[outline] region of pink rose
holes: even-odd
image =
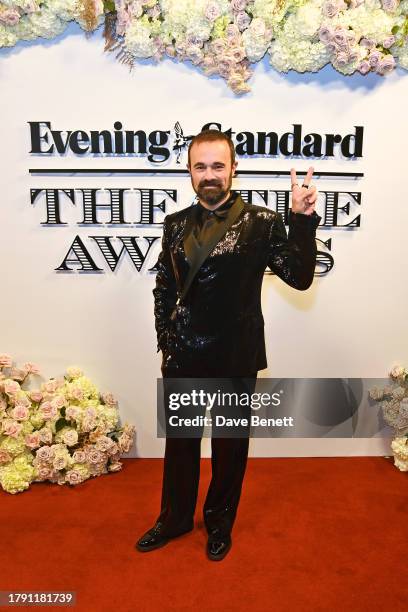
[[[159,5],[157,3],[156,5],[152,7],[147,10],[147,14],[152,18],[155,19],[160,16],[161,12],[161,9]]]
[[[382,56],[381,52],[377,50],[372,50],[368,57],[368,61],[369,65],[373,68],[376,68]]]
[[[348,47],[347,36],[346,31],[339,27],[337,27],[334,32],[333,39],[336,44],[341,48],[344,49]]]
[[[81,412],[79,408],[73,405],[71,405],[66,408],[65,417],[66,419],[71,420],[77,420]]]
[[[336,62],[338,65],[339,66],[344,66],[348,64],[349,62],[349,57],[347,53],[341,51],[337,54],[336,58]]]
[[[12,358],[10,355],[6,354],[0,354],[0,368],[10,368],[12,365]]]
[[[236,12],[244,11],[246,7],[247,3],[247,0],[231,0],[231,2],[230,4],[233,11]]]
[[[78,433],[74,430],[69,430],[65,432],[64,433],[62,437],[63,442],[68,446],[74,446],[78,441]]]
[[[225,31],[227,38],[231,41],[237,40],[240,39],[240,32],[238,27],[234,24],[229,24],[226,29]]]
[[[65,479],[68,484],[75,485],[79,484],[83,481],[83,477],[81,473],[78,471],[73,469],[68,471],[65,476]]]
[[[360,56],[359,55],[358,51],[355,49],[351,49],[349,53],[349,62],[352,63],[358,60]]]
[[[360,42],[358,43],[362,46],[367,48],[368,49],[372,49],[374,46],[375,48],[375,41],[374,41],[371,39],[365,38],[361,38]]]
[[[67,467],[67,460],[65,456],[58,456],[54,458],[53,463],[53,468],[56,470],[61,470]]]
[[[107,436],[99,436],[95,441],[95,443],[96,449],[102,452],[105,452],[111,449],[114,444],[115,444],[113,440]]]
[[[36,457],[39,461],[44,462],[46,462],[50,460],[54,457],[54,453],[53,449],[49,446],[43,446],[38,449],[36,453]]]
[[[4,450],[5,449],[0,449],[0,464],[5,464],[9,462],[12,458],[8,451]]]
[[[30,448],[34,449],[39,447],[41,443],[40,438],[38,432],[33,432],[35,433],[28,434],[26,435],[25,440],[25,445]]]
[[[246,56],[245,51],[242,47],[233,47],[231,50],[231,56],[234,60],[234,61],[238,63],[242,61],[245,57]]]
[[[207,4],[207,6],[205,12],[205,14],[206,18],[210,21],[215,21],[219,16],[220,18],[221,12],[218,3],[211,1]]]
[[[104,404],[106,405],[113,406],[117,405],[117,401],[113,395],[112,393],[108,392],[101,394],[101,398]]]
[[[376,72],[381,75],[384,75],[390,72],[394,69],[396,64],[395,60],[393,56],[389,54],[383,56],[377,66]]]
[[[50,380],[43,384],[43,386],[44,390],[48,393],[53,393],[57,390],[58,384],[57,380],[53,379],[50,379]]]
[[[237,94],[241,94],[250,91],[250,87],[249,86],[246,82],[243,76],[236,74],[238,75],[232,75],[228,80],[228,84],[231,89]]]
[[[37,469],[38,476],[40,480],[46,480],[52,478],[54,475],[54,471],[48,466],[39,466]]]
[[[56,396],[51,402],[51,403],[57,410],[63,408],[61,407],[65,406],[66,402],[65,398],[61,396]]]
[[[38,374],[40,373],[39,366],[32,362],[26,362],[23,366],[27,374]]]
[[[326,44],[332,40],[333,36],[333,30],[332,28],[328,26],[322,25],[319,30],[318,32],[319,38],[319,40],[325,44]]]
[[[127,10],[130,16],[138,18],[142,16],[143,12],[143,10],[142,3],[136,0],[133,1],[127,6]]]
[[[4,389],[5,393],[9,396],[15,396],[20,389],[20,387],[19,383],[13,380],[8,379],[4,384]]]
[[[248,28],[251,22],[251,18],[245,11],[241,11],[235,15],[235,22],[237,26],[241,32]]]
[[[200,47],[193,45],[189,45],[186,50],[186,54],[188,58],[192,61],[192,63],[196,65],[200,63],[203,58],[203,52]]]
[[[217,66],[216,68],[214,57],[207,55],[206,57],[205,55],[202,63],[201,66],[206,75],[210,76],[216,74],[217,74]]]
[[[339,6],[337,1],[335,0],[327,0],[324,4],[322,8],[323,15],[329,18],[333,18],[339,11]]]
[[[103,453],[94,448],[89,448],[86,450],[87,462],[88,460],[90,464],[97,464],[101,463],[104,459],[104,457]]]
[[[57,416],[58,412],[55,406],[52,405],[50,401],[46,401],[42,403],[41,403],[39,407],[42,415],[44,419],[48,420],[52,419]]]
[[[79,450],[74,451],[74,452],[72,456],[75,463],[85,463],[86,459],[86,455],[84,451],[77,449]]]
[[[123,435],[119,438],[118,442],[118,446],[121,452],[125,452],[123,453],[129,452],[133,442],[133,440],[130,436],[124,435]]]
[[[387,12],[394,12],[398,6],[399,4],[399,0],[382,0],[382,5],[383,9]]]
[[[4,434],[9,436],[12,437],[17,438],[23,426],[19,423],[17,421],[11,420],[5,420],[2,425],[2,429]]]
[[[15,407],[11,412],[11,414],[12,418],[19,421],[26,420],[29,418],[29,411],[27,407],[23,405],[19,404],[15,406]]]
[[[0,14],[0,23],[4,23],[6,25],[10,26],[14,26],[19,22],[20,18],[20,13],[13,9],[5,9],[7,10],[3,10]]]
[[[72,390],[71,394],[73,398],[79,401],[83,400],[84,398],[84,394],[82,389],[78,387],[74,387]]]
[[[120,457],[120,450],[117,443],[113,441],[112,440],[113,444],[112,446],[109,450],[108,448],[107,454],[112,457],[113,456],[117,455],[118,453]]]
[[[225,39],[218,38],[213,41],[211,46],[213,51],[216,55],[220,55],[225,53],[227,46]]]
[[[41,401],[43,397],[43,393],[41,391],[37,390],[33,390],[28,393],[29,396],[32,401],[37,403]]]
[[[91,475],[95,476],[99,476],[108,472],[107,468],[105,463],[101,463],[99,464],[91,464],[89,467]]]
[[[217,66],[219,74],[224,77],[228,77],[230,74],[233,68],[234,64],[234,62],[232,58],[226,55],[225,55],[219,59],[217,63]]]
[[[12,368],[10,372],[10,377],[18,381],[23,381],[25,378],[27,374],[28,373],[24,370],[19,368]]]
[[[385,39],[383,43],[383,47],[387,49],[391,47],[395,42],[396,41],[396,37],[394,35],[390,35]]]
[[[250,25],[250,27],[253,33],[257,36],[264,36],[266,32],[266,26],[264,21],[260,18],[256,18],[254,19],[253,19]]]
[[[38,431],[38,434],[40,439],[43,444],[51,444],[53,435],[51,430],[47,427],[44,427]]]
[[[184,42],[180,41],[178,41],[177,43],[176,41],[175,47],[176,51],[179,56],[183,56],[185,52],[186,48],[186,44]]]

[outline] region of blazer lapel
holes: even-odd
[[[195,274],[213,249],[226,233],[241,213],[244,207],[243,200],[239,194],[234,204],[228,210],[228,214],[223,223],[220,223],[218,228],[213,234],[208,242],[200,246],[194,234],[194,228],[198,207],[192,206],[193,209],[187,219],[184,232],[183,244],[186,257],[190,265],[190,273]]]

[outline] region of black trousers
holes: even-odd
[[[193,528],[198,491],[200,472],[201,438],[176,438],[166,437],[162,489],[161,510],[157,522],[161,522],[161,533],[169,537],[175,537]],[[213,436],[211,440],[211,456],[212,476],[203,509],[204,523],[209,534],[230,535],[235,520],[247,463],[249,440],[249,427],[243,437],[234,437],[222,438]],[[232,379],[235,388],[250,394],[255,390],[257,371],[242,377]],[[163,371],[163,379],[167,375]],[[250,407],[247,411],[249,419]]]

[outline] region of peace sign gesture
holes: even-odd
[[[314,169],[313,167],[309,167],[307,174],[301,187],[298,185],[295,168],[291,168],[292,199],[292,211],[295,213],[302,213],[310,216],[313,212],[315,207],[315,203],[317,199],[317,190],[315,186],[310,186],[311,181]]]

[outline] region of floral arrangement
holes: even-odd
[[[247,82],[252,74],[250,66],[269,54],[270,64],[278,71],[316,72],[329,63],[338,71],[346,75],[374,72],[384,76],[397,66],[408,69],[408,0],[57,0],[0,0],[0,46],[13,46],[20,40],[30,40],[38,37],[51,38],[61,33],[70,21],[77,21],[86,32],[94,31],[105,19],[106,50],[117,50],[119,60],[132,66],[140,58],[152,58],[157,61],[167,57],[190,62],[200,68],[207,76],[218,75],[225,79],[229,87],[236,93],[244,93],[250,90]]]
[[[385,421],[394,429],[395,437],[391,444],[394,456],[394,462],[397,468],[402,471],[408,471],[408,371],[400,365],[393,367],[389,375],[391,379],[392,384],[383,388],[374,387],[370,392],[370,397],[375,400],[381,402],[381,406]]]
[[[11,356],[0,353],[0,485],[5,491],[15,494],[28,488],[32,482],[50,481],[54,483],[76,485],[91,477],[121,470],[120,454],[130,450],[134,438],[135,426],[127,424],[119,428],[117,403],[111,393],[100,394],[96,387],[78,367],[69,367],[62,379],[51,379],[41,384],[40,389],[29,390],[23,387],[31,375],[39,374],[38,366],[32,363],[25,363],[22,368],[13,367]]]

